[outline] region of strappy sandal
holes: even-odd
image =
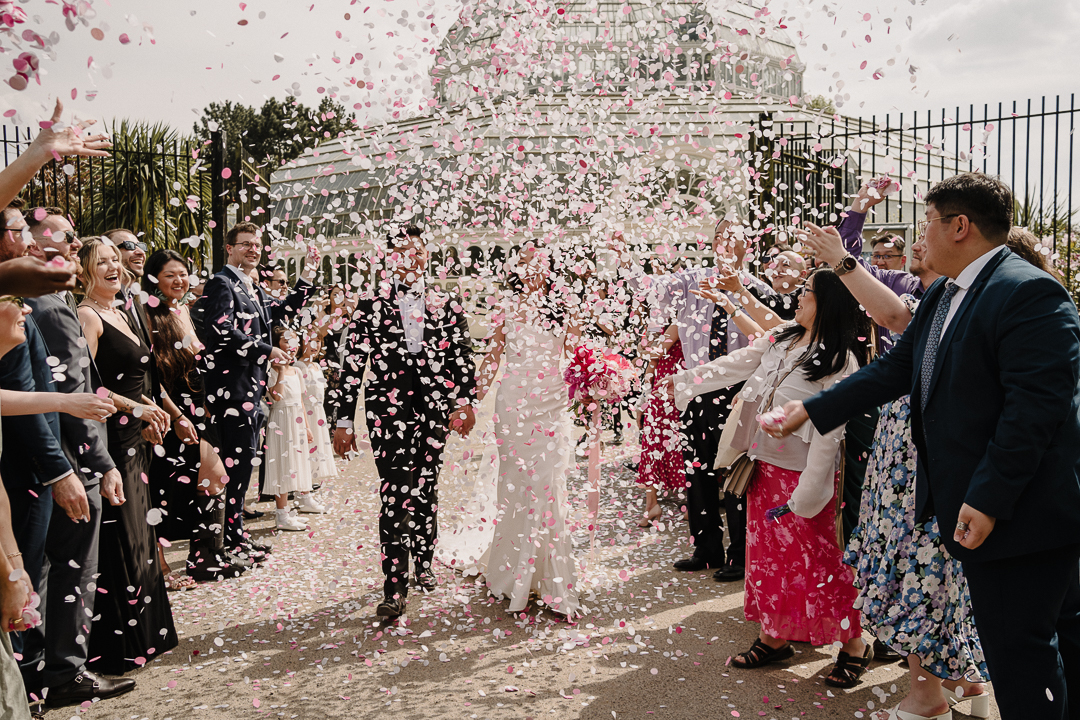
[[[839,651],[833,670],[824,680],[825,684],[831,687],[843,689],[851,689],[859,684],[874,656],[872,643],[866,643],[866,648],[862,657],[856,658],[843,651]]]
[[[757,639],[749,650],[740,654],[746,660],[739,660],[737,655],[731,658],[731,665],[743,669],[754,669],[772,663],[788,659],[794,656],[794,647],[789,643],[775,649]]]

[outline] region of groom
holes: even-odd
[[[467,320],[459,298],[436,288],[425,288],[424,275],[428,257],[420,229],[410,226],[388,237],[388,280],[381,283],[372,297],[361,299],[346,332],[334,443],[335,451],[342,456],[357,449],[353,421],[368,359],[371,365],[364,387],[367,427],[380,480],[381,509],[379,523],[385,598],[376,609],[378,617],[395,618],[405,613],[410,553],[416,566],[417,584],[427,592],[436,585],[432,564],[437,531],[436,479],[442,464],[442,452],[450,428],[465,437],[474,425],[475,373]]]

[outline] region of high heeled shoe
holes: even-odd
[[[984,690],[982,693],[969,695],[958,695],[952,690],[942,687],[942,691],[950,706],[953,707],[960,703],[971,701],[971,705],[967,714],[973,717],[984,719],[988,718],[990,714],[990,696],[989,692]]]
[[[883,720],[952,720],[952,713],[951,709],[942,714],[927,717],[900,710],[898,705],[887,710],[887,715],[883,716],[879,713],[873,717]]]
[[[642,528],[649,528],[655,520],[660,517],[662,511],[659,505],[656,505],[639,521],[638,526]]]

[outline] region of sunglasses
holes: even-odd
[[[62,239],[68,244],[72,244],[74,241],[79,239],[77,234],[73,231],[64,231],[62,235]],[[54,232],[54,238],[56,235]]]
[[[17,296],[13,296],[10,295],[6,296],[0,296],[0,303],[5,303],[9,302],[14,304],[21,309],[25,307],[25,301],[23,297]]]
[[[137,248],[145,253],[148,249],[146,244],[142,242],[124,241],[117,245],[118,248],[129,251],[133,251]]]

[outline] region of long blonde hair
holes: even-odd
[[[109,240],[99,237],[83,239],[83,244],[78,253],[81,270],[77,280],[77,291],[86,297],[91,294],[96,284],[94,276],[97,264],[104,248],[111,248],[116,254],[117,260],[120,265],[121,285],[129,285],[134,279],[134,275],[123,266],[119,252],[115,245]]]

